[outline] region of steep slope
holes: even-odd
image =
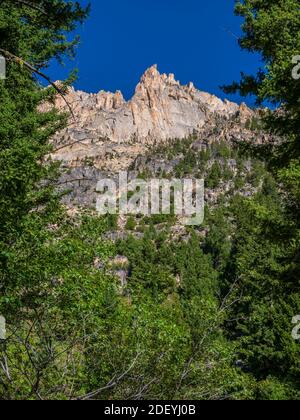
[[[212,178],[211,171],[221,172],[219,183],[214,180],[206,184],[206,197],[208,201],[216,201],[217,197],[224,192],[233,190],[238,171],[237,154],[229,151],[235,149],[236,142],[247,142],[264,143],[270,139],[260,128],[253,131],[253,122],[259,122],[259,111],[253,111],[244,104],[238,105],[197,90],[192,83],[183,86],[171,75],[160,74],[155,65],[145,72],[136,88],[133,98],[126,103],[121,92],[90,94],[70,89],[67,95],[67,100],[71,105],[77,120],[70,119],[68,127],[53,138],[55,151],[52,158],[62,161],[64,170],[60,180],[60,190],[69,190],[69,194],[64,197],[64,202],[69,206],[77,206],[94,208],[97,197],[96,188],[97,181],[108,177],[117,179],[119,170],[127,170],[131,179],[146,174],[153,177],[166,176],[181,176]],[[66,103],[58,96],[55,106],[62,110],[66,110]],[[252,165],[248,161],[243,177],[250,176]],[[241,193],[248,194],[254,189],[249,184]],[[228,149],[225,154],[228,158],[220,157],[218,149]],[[203,160],[203,153],[210,156],[207,162]]]

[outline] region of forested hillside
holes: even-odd
[[[204,224],[200,226],[183,226],[176,215],[139,216],[130,215],[121,219],[116,215],[98,216],[93,206],[85,206],[78,196],[89,191],[84,187],[70,194],[69,174],[98,176],[102,169],[89,159],[81,159],[82,166],[60,164],[59,159],[53,158],[60,133],[68,133],[69,124],[76,125],[68,95],[76,73],[63,83],[52,83],[46,73],[52,59],[63,61],[75,55],[78,39],[72,37],[76,28],[88,18],[89,10],[75,1],[53,0],[0,0],[0,53],[6,60],[6,78],[0,81],[0,313],[6,320],[6,338],[0,341],[0,400],[87,400],[94,399],[173,400],[298,400],[300,396],[300,344],[292,335],[292,319],[300,313],[300,137],[300,78],[292,77],[296,57],[300,50],[300,13],[298,0],[250,0],[237,2],[236,12],[243,20],[243,37],[239,42],[243,49],[261,54],[262,68],[257,75],[242,75],[242,81],[223,89],[257,97],[257,110],[225,104],[232,112],[225,116],[212,109],[200,109],[209,120],[192,134],[182,138],[151,142],[128,162],[128,169],[140,179],[186,177],[205,179],[206,203]],[[57,101],[64,103],[63,110],[55,108]]]

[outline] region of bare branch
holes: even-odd
[[[95,391],[94,391],[76,399],[77,400],[87,400],[95,397],[105,390],[115,387],[133,368],[135,365],[141,353],[138,353],[131,364],[125,372],[121,374],[118,378],[114,378],[105,386]]]

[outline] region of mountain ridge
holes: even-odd
[[[200,131],[214,114],[227,118],[239,113],[243,119],[250,118],[255,114],[244,104],[239,105],[225,99],[224,101],[211,94],[198,90],[191,81],[188,85],[182,85],[175,78],[174,74],[160,74],[156,65],[152,65],[142,76],[131,99],[127,102],[119,90],[114,93],[102,91],[96,94],[91,94],[70,88],[66,97],[76,117],[76,121],[70,120],[67,128],[54,138],[55,145],[59,147],[59,153],[53,156],[70,162],[77,153],[80,158],[83,150],[77,146],[91,139],[90,151],[86,150],[87,155],[95,156],[93,144],[106,140],[118,145],[126,144],[147,145],[168,140],[174,138],[184,138]],[[59,110],[66,110],[66,105],[62,98],[58,96],[55,105]],[[68,145],[72,145],[70,150]],[[85,145],[85,149],[89,148]]]

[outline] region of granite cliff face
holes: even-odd
[[[270,140],[262,130],[252,129],[253,121],[259,122],[259,111],[250,110],[245,104],[239,105],[197,90],[191,82],[185,86],[176,81],[173,74],[168,75],[159,73],[155,65],[145,72],[136,88],[133,98],[126,102],[121,92],[111,93],[102,91],[97,94],[90,94],[70,88],[66,98],[74,113],[76,120],[70,118],[67,128],[56,134],[53,140],[54,145],[53,160],[61,160],[63,169],[59,184],[59,190],[70,192],[62,199],[68,207],[94,208],[97,197],[96,186],[99,180],[107,177],[117,179],[119,171],[128,171],[130,180],[144,173],[157,177],[164,173],[171,177],[179,172],[181,177],[180,169],[189,166],[189,176],[207,178],[215,162],[226,170],[228,179],[228,172],[232,173],[233,180],[224,182],[217,191],[213,188],[206,189],[206,199],[211,202],[215,202],[219,195],[233,188],[234,181],[237,171],[237,163],[235,159],[224,159],[218,157],[219,152],[211,149],[224,143],[233,151],[235,142],[251,142],[262,143]],[[58,109],[68,111],[66,104],[61,97],[57,97],[55,105]],[[201,155],[206,151],[212,155],[204,168]],[[246,163],[245,176],[251,172],[251,164]],[[248,195],[250,190],[246,188],[242,193]],[[181,146],[174,146],[173,139]],[[44,105],[44,110],[53,105]]]
[[[245,117],[251,116],[252,112],[244,105],[239,106],[227,100],[223,101],[212,95],[197,90],[192,83],[182,86],[175,78],[173,74],[168,75],[159,73],[156,65],[146,71],[136,88],[134,97],[126,103],[121,92],[109,93],[102,91],[97,94],[90,94],[70,89],[66,99],[71,105],[76,117],[76,121],[71,120],[67,129],[57,135],[54,140],[57,151],[52,157],[67,162],[72,166],[81,165],[83,161],[92,162],[95,167],[105,169],[106,164],[110,161],[108,168],[112,164],[115,169],[124,169],[130,164],[135,156],[144,152],[145,148],[149,145],[175,138],[184,138],[194,133],[200,132],[215,114],[227,118],[239,113]],[[62,98],[58,98],[56,104],[59,109],[65,109],[66,106]]]

